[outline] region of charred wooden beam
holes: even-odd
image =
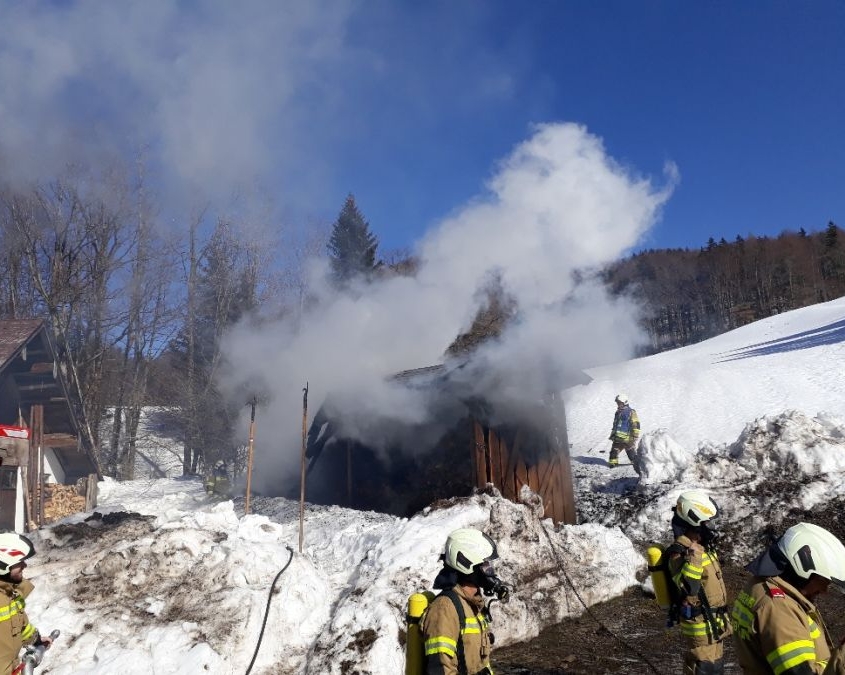
[[[49,374],[55,377],[56,369],[56,365],[54,361],[50,360],[46,360],[44,361],[40,361],[32,364],[29,371],[30,374]]]
[[[53,448],[78,448],[79,444],[78,437],[72,434],[64,433],[45,433],[42,440],[44,445]]]

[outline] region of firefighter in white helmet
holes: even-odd
[[[627,395],[620,393],[615,398],[617,409],[614,416],[613,424],[609,439],[612,443],[608,464],[612,468],[618,467],[618,456],[623,449],[636,470],[639,474],[637,463],[637,450],[641,431],[639,418],[636,411],[630,406]]]
[[[724,640],[731,632],[728,616],[727,595],[720,563],[715,550],[716,531],[713,523],[718,515],[718,507],[706,493],[696,490],[680,493],[673,511],[672,526],[675,542],[667,548],[668,568],[672,583],[679,589],[676,616],[686,648],[684,658],[684,675],[721,675],[724,671]]]
[[[453,531],[448,537],[442,559],[445,565],[434,581],[434,588],[443,590],[430,604],[421,621],[426,657],[426,675],[477,675],[492,674],[490,656],[493,637],[489,631],[490,615],[484,596],[493,596],[502,601],[507,601],[509,589],[494,573],[493,562],[498,556],[496,545],[490,537],[476,529],[464,528]]]
[[[11,675],[20,664],[19,654],[22,647],[32,644],[49,646],[52,641],[49,637],[41,637],[37,629],[30,623],[25,610],[25,600],[35,587],[30,581],[23,578],[23,572],[27,565],[25,561],[35,554],[34,546],[27,537],[11,532],[2,532],[0,536],[0,675]]]
[[[735,630],[734,639],[738,661],[745,675],[845,675],[845,647],[839,646],[833,659],[825,625],[812,601],[832,584],[845,591],[845,548],[838,538],[823,528],[809,523],[799,523],[786,530],[783,535],[745,568],[755,576],[735,600],[731,617]]]

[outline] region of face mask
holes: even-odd
[[[509,598],[510,590],[509,586],[495,575],[493,565],[491,561],[486,561],[476,566],[475,570],[479,586],[485,596],[495,596],[500,602],[507,602]]]
[[[711,547],[715,544],[720,535],[716,528],[708,525],[707,523],[703,523],[700,527],[702,543],[706,548]]]

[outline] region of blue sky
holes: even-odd
[[[284,3],[262,2],[122,3],[93,2],[23,3],[0,0],[0,114],[0,159],[4,177],[26,179],[49,177],[68,159],[130,155],[143,145],[152,178],[171,202],[185,209],[206,198],[215,202],[256,187],[270,198],[283,219],[331,221],[351,191],[385,249],[411,247],[436,221],[482,195],[499,162],[542,122],[577,122],[603,140],[607,153],[634,173],[665,185],[664,167],[671,161],[681,176],[658,224],[640,244],[646,247],[701,246],[711,236],[731,240],[738,234],[775,235],[784,229],[822,229],[830,219],[845,225],[845,135],[841,130],[845,98],[845,4],[838,2],[503,2],[452,1],[414,2],[322,0]]]

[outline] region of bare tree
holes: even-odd
[[[112,422],[108,448],[109,467],[116,477],[130,480],[134,475],[139,424],[145,399],[152,361],[160,355],[172,334],[173,302],[169,301],[174,281],[174,257],[154,225],[151,206],[145,189],[143,160],[139,157],[137,164],[138,172],[132,258],[128,277],[122,295],[127,301],[124,317],[125,326],[120,353],[114,371],[117,389],[114,393]]]
[[[111,313],[111,280],[125,260],[126,248],[119,211],[92,195],[84,196],[77,183],[68,179],[37,188],[27,195],[14,195],[5,202],[11,222],[19,239],[23,259],[38,302],[37,309],[48,315],[61,362],[80,404],[79,417],[86,441],[94,448],[99,448],[98,423],[103,407],[101,385],[106,352],[115,332],[120,330],[120,322]]]

